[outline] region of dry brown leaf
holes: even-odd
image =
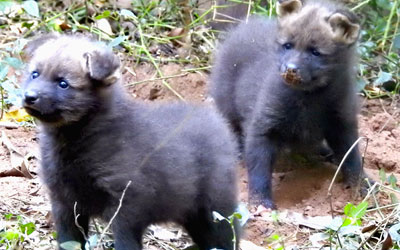
[[[0,174],[0,176],[20,176],[22,175],[24,177],[31,179],[33,178],[29,170],[29,164],[27,158],[21,153],[17,149],[11,142],[4,131],[2,131],[2,136],[1,138],[2,142],[6,147],[9,151],[10,155],[12,169],[4,171]],[[15,170],[21,173],[20,174],[19,175]]]
[[[382,247],[381,249],[383,250],[387,250],[392,249],[393,246],[393,242],[391,236],[387,231],[383,231],[384,233],[384,239],[382,243]]]

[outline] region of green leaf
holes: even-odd
[[[269,240],[271,242],[275,241],[279,241],[280,240],[280,236],[278,234],[274,234],[270,236],[270,238],[269,236],[267,240]]]
[[[1,237],[4,238],[9,241],[18,240],[20,238],[20,234],[18,232],[10,231],[5,231],[0,234]]]
[[[121,9],[120,14],[122,16],[135,18],[136,17],[134,13],[129,10],[125,9]]]
[[[382,167],[379,171],[379,175],[381,182],[385,182],[387,177],[386,178],[386,173],[384,169]]]
[[[391,1],[387,0],[376,0],[376,4],[381,8],[388,10],[390,10],[392,7],[392,5]]]
[[[30,0],[26,0],[28,1],[23,1],[22,6],[25,11],[30,15],[36,17],[40,18],[38,3],[36,1]]]
[[[23,66],[24,65],[22,61],[17,58],[13,57],[7,57],[4,61],[11,66],[16,69],[21,69]]]
[[[366,201],[361,202],[357,207],[355,207],[353,215],[354,218],[362,218],[365,214],[368,206],[368,202]]]
[[[353,204],[349,203],[344,207],[344,214],[349,217],[351,217],[350,212],[353,208],[354,206]]]
[[[240,203],[236,209],[236,213],[240,214],[240,218],[238,218],[241,226],[244,226],[250,217],[250,213],[247,208],[245,204],[241,203]]]
[[[393,42],[393,47],[397,49],[400,49],[400,34],[398,34],[395,38]]]
[[[367,83],[362,77],[358,77],[356,81],[357,81],[357,91],[360,92],[364,89],[367,84]]]
[[[373,82],[374,86],[378,86],[383,84],[384,83],[389,81],[392,80],[392,75],[391,73],[383,72],[385,71],[380,71],[378,75],[378,78]]]
[[[60,244],[60,248],[61,247],[67,250],[79,250],[83,249],[81,247],[81,243],[74,241],[66,241],[68,242],[64,242]]]
[[[22,25],[22,27],[24,27],[28,29],[29,29],[34,25],[33,21],[32,23],[27,22],[23,22]]]
[[[12,7],[17,4],[15,1],[0,1],[0,12],[5,12],[7,9]]]
[[[34,223],[32,222],[28,222],[30,223],[22,224],[21,223],[20,228],[21,232],[26,233],[28,235],[29,235],[34,232],[36,228]]]
[[[96,21],[97,20],[109,17],[111,14],[112,13],[108,10],[105,10],[103,13],[95,17]]]
[[[346,221],[348,219],[349,219],[352,221],[351,219],[359,219],[365,215],[367,207],[368,207],[368,202],[364,201],[365,202],[361,202],[359,205],[355,206],[353,204],[349,203],[345,206],[344,210],[344,214],[349,218],[347,218],[343,223],[347,225],[348,221]]]
[[[95,234],[91,236],[88,240],[85,245],[85,249],[88,250],[90,250],[97,246],[98,242],[98,238],[97,234]]]
[[[349,218],[347,218],[343,221],[342,226],[343,227],[344,227],[352,224],[352,220]]]
[[[397,185],[397,179],[392,173],[388,178],[388,183],[390,184],[392,188],[396,188],[397,187],[396,183]]]
[[[4,215],[4,217],[6,220],[10,220],[13,216],[13,214],[11,213]]]
[[[126,37],[124,36],[120,36],[116,38],[111,41],[108,45],[109,47],[113,47],[117,46],[124,41],[125,41]]]

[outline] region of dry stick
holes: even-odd
[[[353,149],[361,140],[362,139],[367,139],[364,137],[359,137],[353,144],[350,148],[346,153],[342,159],[339,165],[331,182],[328,189],[328,196],[331,196],[331,191],[333,184],[336,179],[339,172],[342,166],[350,153]]]
[[[246,23],[247,23],[249,18],[251,9],[252,1],[253,0],[249,0],[248,5],[246,17]]]
[[[84,237],[85,241],[88,241],[87,235],[86,235],[85,231],[81,225],[79,225],[78,218],[80,215],[81,214],[77,214],[76,211],[77,202],[75,202],[74,205],[74,218],[75,224]],[[84,247],[86,246],[81,246]]]
[[[161,70],[155,61],[153,57],[149,52],[146,46],[143,38],[143,34],[142,29],[140,25],[138,25],[138,27],[140,38],[141,44],[141,48],[143,51],[147,56],[155,68],[157,72],[160,77],[164,77],[162,72]],[[162,81],[163,85],[165,86],[181,100],[184,101],[184,98],[175,90],[169,85],[167,81],[163,80]]]
[[[101,243],[107,231],[110,227],[113,221],[119,212],[121,207],[122,207],[122,202],[124,198],[126,191],[130,185],[131,184],[131,180],[129,180],[125,188],[122,193],[120,200],[119,199],[119,204],[116,211],[105,228],[104,228],[99,240],[98,243],[99,244]]]
[[[382,220],[371,233],[369,237],[364,240],[357,249],[358,250],[362,249],[362,248],[369,240],[381,226],[387,222],[390,218],[396,215],[397,217],[397,212],[395,213],[394,211],[397,209],[394,209],[391,214]]]
[[[362,139],[364,139],[364,137],[359,137],[353,144],[346,153],[342,159],[342,160],[339,165],[331,182],[328,189],[328,194],[327,194],[329,201],[330,204],[331,216],[333,220],[334,216],[333,211],[334,213],[333,207],[331,190],[333,186],[334,181],[335,181],[340,170],[345,161],[350,153],[353,149],[361,140]],[[341,244],[339,237],[337,237],[340,246],[342,247]],[[330,244],[330,248],[332,248],[331,242]]]
[[[125,86],[130,86],[139,84],[149,82],[160,80],[164,80],[167,79],[181,77],[186,76],[190,73],[181,73],[183,74],[179,74],[167,76],[155,78],[149,79],[144,80],[131,83],[126,84]]]

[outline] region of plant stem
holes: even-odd
[[[397,0],[395,0],[390,13],[388,19],[386,23],[386,27],[384,33],[383,40],[381,44],[382,52],[384,49],[384,47],[386,42],[388,38],[388,33],[389,33],[392,20],[393,17],[397,9],[397,5],[399,1]]]

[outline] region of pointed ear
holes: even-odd
[[[330,16],[328,20],[330,26],[334,41],[343,43],[349,45],[354,43],[357,41],[360,31],[360,26],[357,21],[355,15],[351,13],[341,12],[337,12]]]
[[[27,57],[32,57],[37,48],[38,48],[42,45],[51,40],[54,40],[61,36],[57,33],[48,33],[50,34],[42,35],[40,36],[35,38],[31,41],[27,43],[26,47],[24,48],[24,52]]]
[[[85,65],[82,65],[88,74],[91,79],[101,82],[104,86],[108,86],[117,82],[120,78],[120,62],[118,57],[110,50],[106,49],[102,50],[96,50],[84,54],[84,61]]]
[[[278,0],[276,8],[277,13],[279,17],[282,17],[292,13],[298,12],[302,7],[302,2],[299,0]]]

